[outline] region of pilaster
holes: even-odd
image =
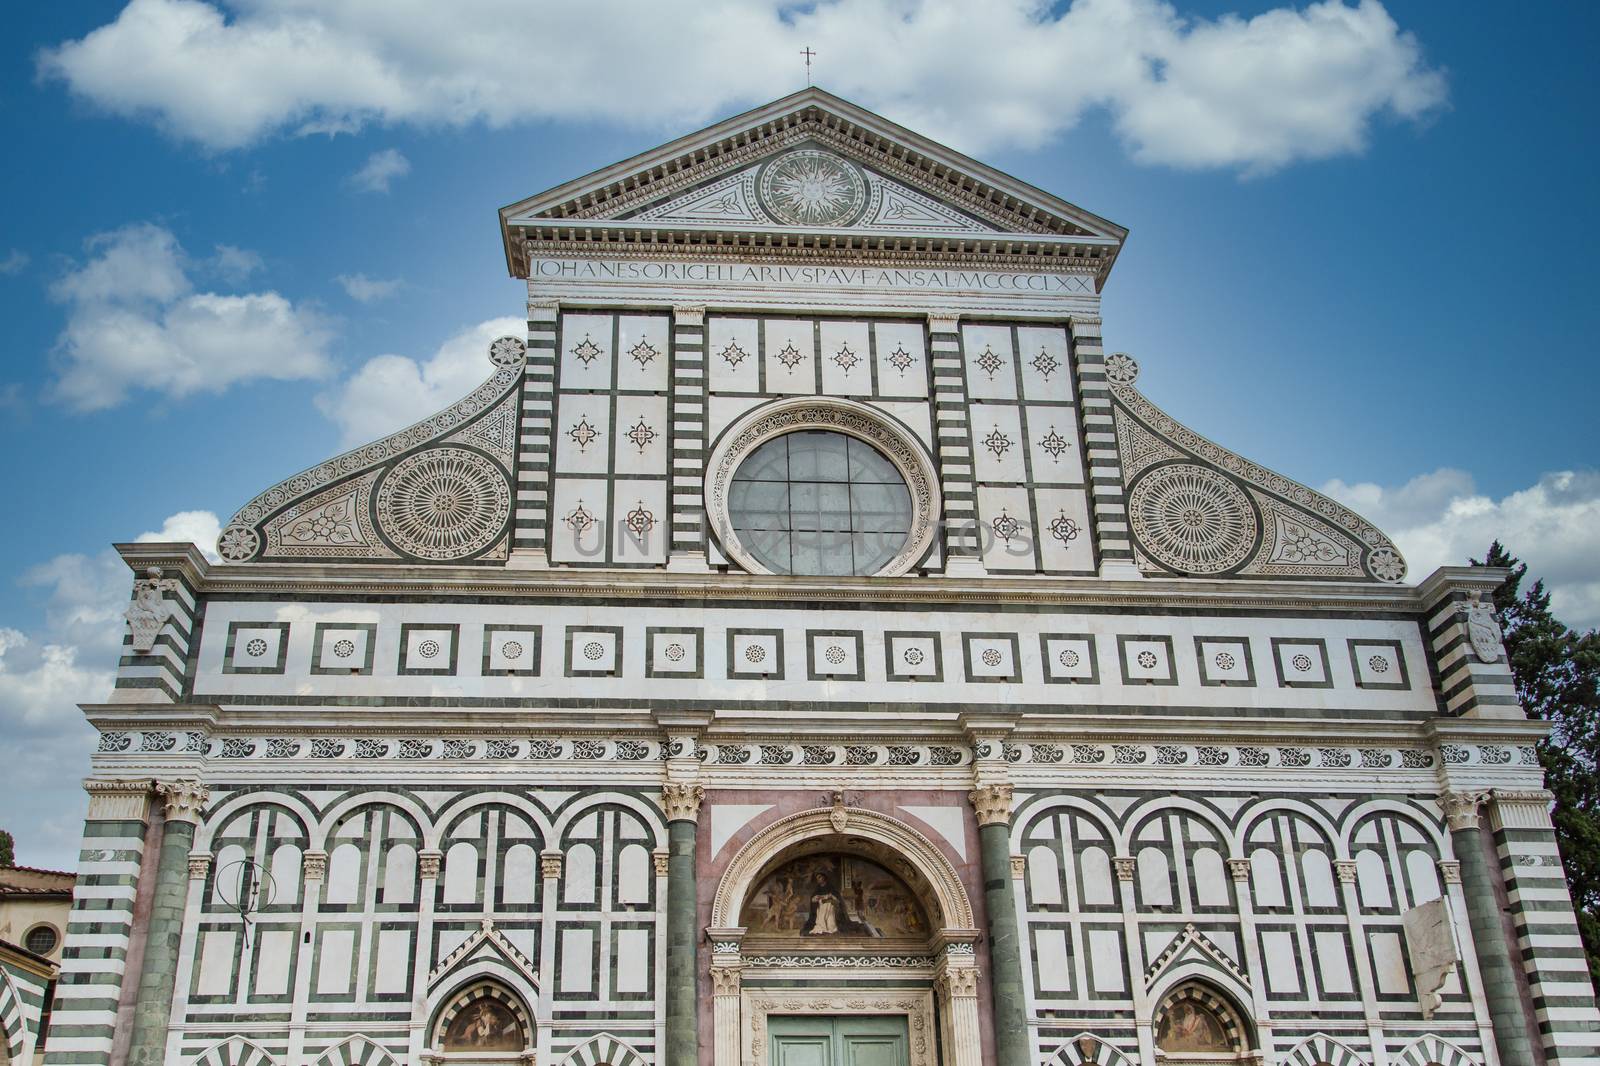
[[[978,530],[972,441],[970,432],[966,375],[957,314],[953,312],[930,313],[928,322],[937,459],[943,503],[945,574],[949,576],[972,576],[984,574]]]
[[[1074,314],[1068,323],[1072,358],[1078,392],[1097,552],[1102,578],[1137,578],[1142,576],[1134,563],[1116,432],[1113,419],[1111,394],[1106,372],[1100,316]]]
[[[443,853],[437,849],[423,849],[418,852],[419,896],[417,939],[414,949],[413,982],[412,992],[413,1002],[424,1002],[432,960],[433,929],[438,878],[442,867]],[[420,1061],[425,1048],[427,1019],[414,1014],[409,1034],[409,1048],[411,1061]],[[543,928],[551,928],[546,922]]]
[[[552,436],[559,302],[552,299],[528,299],[526,358],[521,393],[515,506],[509,568],[542,569],[548,568],[549,518],[553,446]]]
[[[1375,1066],[1388,1066],[1387,1052],[1371,957],[1367,948],[1368,938],[1358,892],[1358,867],[1354,860],[1338,860],[1334,862],[1340,896],[1351,941],[1353,945],[1358,987],[1361,996],[1364,1021]]]
[[[1511,921],[1517,941],[1511,958],[1520,960],[1529,991],[1546,1062],[1552,1066],[1600,1063],[1600,1020],[1550,814],[1553,795],[1545,789],[1493,789],[1487,795],[1487,815]]]
[[[1250,974],[1257,1048],[1264,1049],[1273,1047],[1271,1011],[1266,992],[1265,969],[1255,925],[1251,877],[1252,865],[1248,858],[1237,857],[1227,859],[1230,877],[1234,884],[1236,905],[1240,923],[1240,933],[1246,965]]]
[[[91,1063],[105,1066],[112,1061],[118,1030],[119,988],[131,1001],[134,982],[128,981],[135,903],[146,861],[152,782],[148,779],[89,779],[83,784],[90,797],[78,867],[79,876],[69,917],[49,1031],[45,1036],[45,1064]]]
[[[1135,881],[1137,874],[1137,859],[1133,856],[1113,856],[1112,861],[1123,924],[1125,961],[1134,1007],[1134,1019],[1141,1066],[1154,1066],[1156,1058],[1152,1013],[1147,989],[1143,979],[1146,966],[1143,941],[1140,931],[1136,903]]]
[[[667,569],[676,572],[708,572],[706,527],[703,497],[707,440],[707,387],[705,307],[680,305],[673,307],[669,445],[670,463],[671,527]]]

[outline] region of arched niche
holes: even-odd
[[[421,1058],[424,1063],[451,1066],[498,1066],[509,1063],[532,1065],[535,1057],[536,1034],[532,1011],[521,996],[502,982],[489,978],[478,978],[469,981],[441,1002],[428,1027],[427,1050]]]
[[[907,824],[889,816],[844,805],[836,795],[834,804],[781,818],[756,834],[734,856],[717,887],[710,928],[716,1066],[768,1066],[768,1018],[777,1015],[835,1016],[862,1013],[905,1016],[911,1066],[977,1066],[982,1061],[977,1004],[978,989],[972,904],[952,864],[932,841]],[[794,977],[782,986],[743,986],[745,965],[785,967],[812,951],[829,959],[827,967],[775,971]],[[861,997],[856,982],[889,979],[900,987],[879,997]]]
[[[1157,1063],[1169,1064],[1253,1062],[1254,1035],[1243,1012],[1230,996],[1206,982],[1199,980],[1185,980],[1171,988],[1160,1000],[1152,1017]]]

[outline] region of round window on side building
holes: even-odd
[[[746,551],[773,573],[816,576],[873,575],[882,569],[904,548],[914,522],[910,490],[894,464],[872,445],[843,433],[807,430],[783,434],[760,445],[741,462],[729,486],[728,517],[734,534]]]
[[[41,956],[47,956],[53,952],[59,943],[59,935],[55,929],[48,925],[37,925],[26,933],[24,940],[24,946],[28,951]]]

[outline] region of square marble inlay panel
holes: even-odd
[[[964,633],[963,638],[967,679],[971,681],[1017,682],[1021,680],[1020,657],[1016,635],[1007,633],[991,634]]]
[[[727,673],[730,678],[782,678],[784,674],[782,632],[778,630],[736,630],[727,632]]]
[[[570,677],[601,677],[621,675],[623,657],[622,628],[606,626],[568,627],[565,636],[565,674]]]
[[[1255,684],[1255,680],[1248,639],[1239,637],[1195,637],[1196,653],[1203,685],[1212,686],[1230,685],[1239,686],[1250,686]]]
[[[1162,636],[1118,636],[1118,644],[1124,683],[1132,684],[1149,684],[1176,685],[1177,681],[1170,637]]]
[[[317,675],[358,675],[371,674],[373,670],[377,623],[342,623],[324,622],[318,623],[314,632],[310,673]]]
[[[290,624],[286,622],[230,622],[222,669],[223,673],[246,674],[284,674],[287,657]]]
[[[1384,640],[1349,640],[1348,645],[1354,676],[1359,687],[1369,689],[1404,689],[1410,686],[1402,646],[1398,641]]]
[[[941,637],[937,632],[902,632],[890,631],[885,634],[885,652],[886,674],[890,680],[943,680]]]
[[[542,635],[540,625],[487,624],[484,629],[484,639],[482,673],[486,676],[534,676],[539,673],[542,653]]]
[[[829,631],[807,630],[808,656],[808,675],[810,679],[864,680],[863,639],[861,631]]]
[[[1048,634],[1041,634],[1041,652],[1047,682],[1059,683],[1099,684],[1095,639],[1091,634]]]
[[[407,676],[430,675],[450,675],[456,672],[458,650],[459,624],[404,623],[401,628],[398,673]]]
[[[704,676],[704,649],[703,632],[697,628],[649,627],[646,634],[646,677],[687,677],[700,678]]]
[[[1286,687],[1331,688],[1332,684],[1325,641],[1320,638],[1273,638],[1272,643],[1275,666],[1280,684]]]

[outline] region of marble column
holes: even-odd
[[[127,1061],[132,1066],[158,1066],[165,1061],[166,1044],[189,880],[189,860],[200,812],[209,797],[209,790],[196,781],[157,782],[156,791],[165,808],[165,820],[153,894]]]
[[[1010,821],[1013,787],[1009,784],[981,784],[969,794],[979,826],[981,868],[988,922],[996,1060],[998,1066],[1029,1066],[1031,1041],[1025,1010],[1025,997],[1014,893],[1011,874]]]
[[[698,1010],[696,948],[697,886],[696,867],[698,815],[704,790],[699,783],[669,782],[663,787],[663,801],[668,827],[667,958],[666,1044],[664,1066],[698,1066]]]
[[[1449,792],[1440,796],[1452,838],[1453,851],[1460,866],[1461,886],[1478,958],[1478,967],[1502,1066],[1534,1066],[1538,1062],[1529,1033],[1530,1028],[1523,1006],[1516,967],[1510,955],[1506,922],[1495,884],[1500,872],[1492,867],[1480,833],[1478,810],[1487,797],[1484,792]]]

